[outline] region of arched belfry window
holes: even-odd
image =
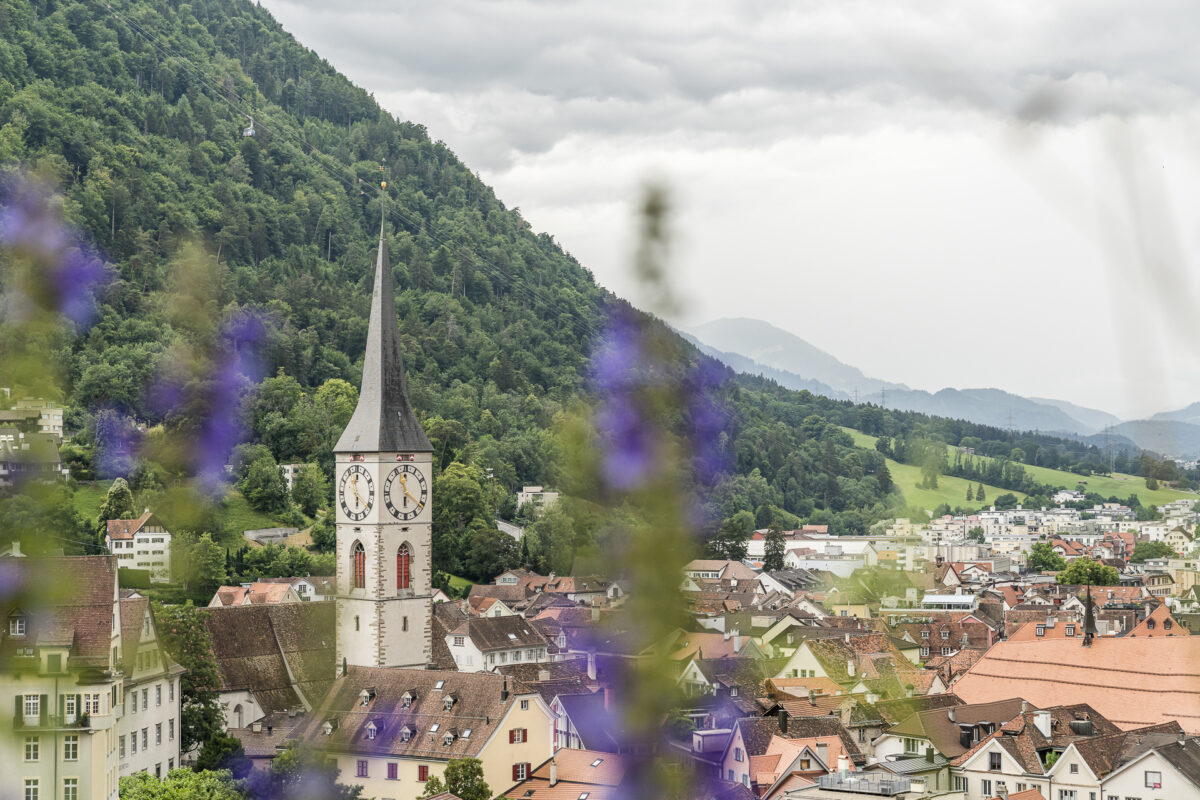
[[[397,554],[397,589],[409,589],[411,584],[411,554],[408,544],[402,544],[399,548]]]
[[[351,558],[351,563],[353,579],[353,588],[360,589],[365,588],[365,549],[361,542],[356,541],[352,547]]]

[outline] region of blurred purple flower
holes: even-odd
[[[241,403],[246,391],[261,380],[262,372],[259,349],[265,337],[266,327],[258,313],[242,309],[231,314],[223,327],[221,339],[221,354],[217,357],[208,386],[209,393],[205,417],[201,425],[195,453],[196,474],[202,489],[214,494],[221,489],[225,476],[224,468],[234,449],[244,438]]]
[[[132,418],[112,409],[103,409],[96,413],[95,421],[96,465],[98,478],[126,477],[132,471],[140,444],[141,436]]]
[[[0,559],[0,602],[4,602],[20,593],[25,587],[25,573],[18,565],[19,559]]]
[[[730,467],[728,455],[722,444],[722,437],[728,422],[728,415],[716,396],[716,391],[727,377],[725,369],[716,360],[706,358],[694,367],[685,382],[684,395],[688,432],[696,475],[703,485],[712,486],[721,474],[728,472]]]
[[[640,332],[630,312],[618,311],[611,319],[593,359],[592,372],[600,402],[595,418],[603,452],[602,470],[608,486],[620,490],[629,490],[641,484],[653,470],[656,454],[656,431],[640,406],[638,394],[645,377]]]
[[[95,292],[110,280],[111,274],[101,259],[92,253],[83,235],[62,219],[60,211],[51,200],[52,194],[43,183],[21,176],[8,179],[0,188],[0,245],[16,251],[35,262],[34,285],[29,287],[33,301],[48,311],[62,314],[79,326],[88,325],[95,315]]]

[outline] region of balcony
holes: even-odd
[[[818,784],[820,788],[832,791],[841,791],[884,796],[893,796],[909,791],[911,784],[910,779],[875,773],[854,773],[836,774],[818,776]]]
[[[40,730],[52,730],[56,729],[73,730],[87,730],[91,728],[89,715],[55,715],[45,714],[34,717],[28,717],[23,714],[16,714],[14,718],[13,727],[14,731],[35,729]]]

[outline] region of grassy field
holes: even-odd
[[[81,517],[86,520],[97,520],[99,516],[99,510],[109,489],[109,482],[99,482],[88,484],[77,485],[74,496],[74,505]]]
[[[452,589],[465,596],[466,594],[475,583],[465,578],[453,575],[449,575],[449,583]]]
[[[1117,496],[1124,499],[1135,492],[1143,505],[1157,505],[1183,498],[1200,500],[1200,496],[1192,493],[1162,488],[1153,491],[1146,488],[1144,478],[1116,473],[1109,476],[1092,475],[1085,478],[1069,472],[1022,464],[1027,474],[1036,481],[1056,487],[1074,489],[1080,481],[1087,482],[1083,491],[1094,492],[1104,497]],[[916,489],[916,485],[921,479],[919,468],[898,463],[889,459],[888,466],[897,485],[901,487],[907,503],[931,508],[944,501],[952,506],[965,504],[966,480],[945,476],[939,477],[939,490],[928,491]],[[874,449],[876,437],[848,428],[841,428],[853,438],[857,446]],[[990,501],[1005,490],[993,487],[986,487],[986,500]],[[1024,498],[1021,493],[1013,492],[1019,497]]]
[[[900,463],[887,458],[887,465],[893,480],[902,492],[906,506],[915,506],[931,511],[943,503],[953,507],[976,508],[987,507],[994,498],[1007,490],[985,484],[985,501],[981,504],[966,501],[966,493],[969,485],[973,487],[977,485],[964,479],[944,475],[939,477],[937,489],[921,489],[916,487],[922,480],[920,467]],[[849,428],[841,428],[853,438],[857,446],[874,450],[877,438]],[[1026,497],[1018,491],[1012,493],[1022,500]]]

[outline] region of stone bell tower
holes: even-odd
[[[396,313],[393,282],[384,230],[381,222],[362,381],[357,407],[335,447],[336,535],[336,664],[339,675],[344,666],[424,667],[431,661],[431,531],[432,447],[409,402]]]

